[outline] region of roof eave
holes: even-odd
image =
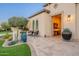
[[[39,12],[27,18],[31,18],[44,12],[49,13],[49,11],[44,9]]]
[[[53,3],[46,3],[46,5],[45,3],[43,7],[49,6],[49,5]]]

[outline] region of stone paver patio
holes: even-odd
[[[28,35],[28,41],[26,42],[30,45],[32,52],[33,57],[34,56],[38,55],[36,56],[79,56],[79,42],[72,41],[68,42],[63,40],[59,38],[54,37],[56,38],[50,37],[45,38],[41,37],[29,37]]]

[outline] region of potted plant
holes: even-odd
[[[70,40],[72,36],[72,32],[67,28],[63,30],[62,35],[63,39],[68,40]]]

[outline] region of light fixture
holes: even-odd
[[[67,21],[70,21],[71,15],[68,15],[67,17]]]

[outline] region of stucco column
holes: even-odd
[[[18,30],[18,41],[21,41],[21,31],[23,30],[19,29]]]
[[[11,29],[13,33],[13,40],[12,38],[13,41],[17,40],[17,28],[15,27],[11,27]]]

